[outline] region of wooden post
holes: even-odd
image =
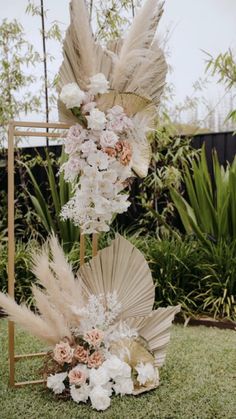
[[[96,233],[94,233],[92,237],[92,255],[93,257],[97,255],[98,249],[98,234]]]
[[[80,234],[80,266],[84,264],[85,258],[85,235],[81,233]]]

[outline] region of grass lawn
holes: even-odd
[[[78,405],[73,402],[57,401],[52,393],[48,392],[41,386],[35,386],[12,390],[8,388],[7,345],[7,321],[0,320],[0,346],[1,350],[0,373],[0,419],[7,419],[21,418],[26,419],[47,419],[51,418],[66,419],[85,419],[89,418],[130,419],[152,418],[171,419],[224,419],[236,419],[236,332],[213,329],[202,327],[190,327],[174,326],[172,330],[172,337],[167,356],[166,364],[161,370],[161,384],[159,388],[142,396],[113,397],[111,406],[107,411],[99,413],[84,405]],[[18,354],[43,349],[42,344],[18,329],[16,339]],[[21,362],[17,364],[17,376],[18,380],[36,378],[40,360]]]

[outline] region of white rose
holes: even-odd
[[[120,394],[123,395],[128,394],[132,394],[134,387],[132,379],[128,378],[127,379],[119,378],[115,383],[113,386],[113,388],[116,394]]]
[[[103,73],[99,73],[90,78],[89,92],[94,95],[99,94],[99,93],[102,94],[107,92],[109,87],[109,83]]]
[[[71,109],[75,107],[80,107],[80,106],[85,98],[85,92],[81,90],[77,84],[75,83],[70,83],[62,87],[62,89],[60,95],[60,100],[66,105],[67,109]]]
[[[90,393],[90,398],[92,405],[93,408],[97,410],[106,410],[110,405],[111,401],[109,395],[109,391],[105,389],[101,386],[97,386],[93,388]]]
[[[145,385],[147,381],[156,382],[158,379],[158,374],[154,367],[151,363],[145,363],[147,364],[141,363],[140,363],[135,367],[136,371],[137,369],[138,375],[137,379],[141,385]]]
[[[86,116],[86,118],[88,122],[88,128],[96,130],[103,130],[105,126],[106,120],[106,118],[104,112],[99,111],[99,110],[95,108],[93,109],[92,109],[89,116]]]
[[[90,386],[87,384],[85,384],[78,388],[77,389],[75,385],[72,385],[70,388],[70,393],[72,398],[76,403],[85,402],[88,400],[90,391]]]
[[[112,131],[106,130],[101,133],[100,140],[101,146],[105,148],[106,147],[114,147],[119,139],[119,137]]]
[[[89,380],[90,378],[90,383],[92,386],[96,386],[100,385],[102,386],[108,383],[110,379],[107,369],[102,366],[97,369],[92,368],[90,371]]]
[[[56,394],[60,394],[64,391],[65,387],[64,383],[63,383],[66,377],[67,377],[67,373],[57,373],[59,374],[51,375],[47,378],[47,387],[52,390]]]
[[[109,376],[114,379],[118,377],[129,378],[131,377],[131,370],[130,366],[126,363],[120,360],[117,356],[113,355],[103,363],[103,365],[108,371]]]

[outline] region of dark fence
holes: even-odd
[[[205,144],[207,159],[210,171],[212,172],[212,159],[211,157],[213,148],[217,151],[220,163],[225,166],[227,162],[231,163],[236,155],[236,134],[234,137],[233,132],[222,132],[220,133],[213,133],[197,135],[193,137],[192,142],[193,147],[198,149],[202,147],[203,144]],[[7,158],[6,153],[2,152],[0,156],[0,190],[7,190],[7,177],[6,170]],[[22,155],[32,157],[39,155],[43,158],[45,157],[45,147],[27,147],[26,148],[22,148],[18,151]],[[46,179],[44,169],[40,166],[36,166],[34,169],[34,174],[39,184],[43,184]],[[61,145],[56,146],[50,146],[49,151],[53,152],[56,157],[59,157],[61,152]],[[20,178],[19,173],[16,172],[16,177],[15,181],[17,186],[20,182]]]
[[[226,166],[227,163],[232,163],[233,160],[236,154],[236,135],[232,132],[222,132],[218,133],[213,133],[198,135],[192,138],[192,142],[193,146],[198,149],[202,147],[205,143],[206,155],[210,171],[212,171],[212,150],[216,149],[220,164]]]

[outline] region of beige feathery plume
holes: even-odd
[[[33,272],[37,278],[40,285],[44,287],[47,296],[50,303],[57,311],[59,313],[64,316],[66,323],[71,325],[79,322],[78,316],[75,315],[73,307],[81,308],[84,304],[84,298],[82,290],[80,277],[75,279],[70,265],[67,261],[63,251],[54,235],[52,235],[48,242],[48,246],[45,246],[40,254],[35,254],[33,258],[34,263]],[[52,259],[49,261],[49,255],[51,252]]]
[[[129,89],[129,84],[132,79],[136,79],[136,75],[135,72],[143,61],[148,61],[148,54],[155,35],[158,23],[163,12],[163,3],[156,0],[146,0],[145,4],[139,11],[135,17],[127,37],[124,41],[120,51],[119,58],[115,65],[112,80],[112,88],[113,88],[119,91],[133,91]],[[154,64],[151,60],[150,67],[154,68]],[[137,78],[137,85],[138,83],[138,76]]]
[[[33,285],[32,289],[34,298],[35,298],[35,303],[43,318],[47,323],[49,325],[54,329],[57,334],[62,337],[66,337],[71,338],[71,332],[67,320],[62,313],[56,310],[55,306],[52,305],[47,295],[43,292],[37,287]]]
[[[2,307],[9,317],[9,319],[15,322],[22,327],[27,331],[33,335],[46,342],[53,345],[60,341],[64,336],[50,324],[40,316],[35,314],[24,305],[19,306],[12,298],[0,292],[0,306]]]
[[[75,81],[77,82],[81,89],[86,89],[89,77],[93,75],[95,70],[95,60],[94,49],[95,45],[89,21],[88,11],[84,0],[71,0],[70,7],[70,25],[67,31],[63,47],[63,56],[64,60],[59,72],[59,90],[66,84]]]
[[[140,64],[136,71],[134,79],[131,79],[128,85],[128,91],[134,92],[151,100],[157,107],[160,102],[160,98],[164,88],[167,70],[167,64],[162,50],[159,48],[157,43],[155,42],[152,46],[147,60],[144,59]]]

